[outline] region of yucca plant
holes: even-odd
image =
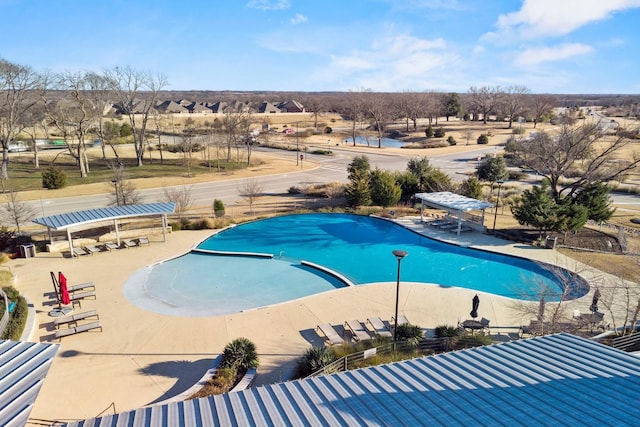
[[[249,369],[257,367],[259,362],[257,351],[255,344],[247,338],[240,337],[227,344],[223,352],[223,359],[221,363],[221,368]]]
[[[333,362],[336,358],[334,351],[326,346],[315,346],[306,350],[306,351],[298,363],[298,368],[301,378],[312,373]]]

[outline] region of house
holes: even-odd
[[[260,103],[257,109],[259,113],[272,114],[281,112],[280,109],[270,102],[264,101]]]
[[[293,113],[301,113],[305,112],[305,110],[304,106],[300,103],[294,100],[289,100],[282,102],[278,103],[276,107],[282,112]]]
[[[185,107],[174,101],[168,100],[159,104],[154,108],[161,113],[184,114],[189,112]]]
[[[201,103],[199,103],[193,102],[185,106],[189,113],[210,114],[212,113],[212,110]]]

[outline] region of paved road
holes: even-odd
[[[355,156],[364,154],[369,158],[372,168],[378,167],[382,169],[400,171],[405,170],[410,155],[390,153],[375,149],[366,152],[352,149],[347,146],[332,147],[333,156],[305,154],[306,159],[311,160],[320,166],[314,169],[260,177],[260,183],[267,194],[285,194],[291,186],[301,186],[339,181],[347,182],[347,166]],[[479,148],[474,148],[470,151],[429,157],[431,164],[443,170],[455,181],[460,182],[478,165],[477,157],[495,153],[502,148],[491,146]],[[47,199],[31,202],[37,216],[46,216],[93,208],[106,207],[110,205],[111,195],[106,193],[88,196]],[[206,206],[212,203],[215,198],[222,200],[227,206],[231,206],[241,199],[240,188],[247,181],[243,178],[234,178],[229,180],[191,185],[191,193],[194,206]],[[163,188],[138,190],[144,204],[163,200]],[[612,196],[616,204],[640,207],[640,197],[635,195],[620,195],[616,194]],[[256,150],[271,156],[290,159],[293,163],[296,159],[296,153],[257,147]]]

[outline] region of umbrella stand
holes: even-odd
[[[72,311],[72,307],[62,307],[62,297],[59,290],[59,285],[55,276],[54,272],[50,272],[51,276],[57,301],[58,301],[58,307],[53,309],[47,314],[52,317],[58,317],[63,316],[68,314]]]

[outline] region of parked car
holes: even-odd
[[[13,143],[9,144],[8,149],[9,152],[23,152],[27,151],[27,147],[21,142],[16,142],[18,143]]]
[[[294,133],[294,129],[290,128],[287,128],[283,130],[283,133],[288,134]]]

